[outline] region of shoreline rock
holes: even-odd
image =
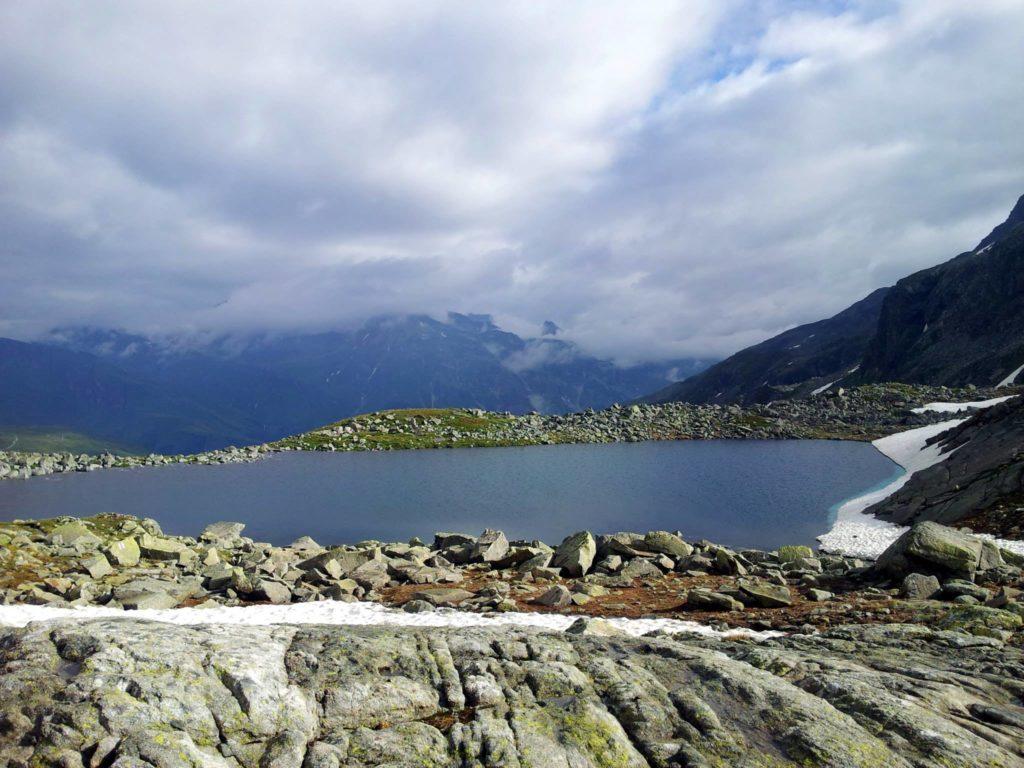
[[[281,548],[246,537],[241,523],[212,523],[197,538],[165,535],[154,521],[124,516],[104,516],[0,523],[0,603],[122,607],[127,610],[198,605],[288,604],[321,601],[368,601],[420,611],[423,603],[479,613],[552,610],[594,616],[695,618],[723,626],[796,631],[805,626],[902,620],[936,623],[955,606],[981,606],[1006,615],[990,628],[982,616],[980,630],[1010,641],[1024,613],[1020,559],[982,539],[933,523],[918,524],[873,564],[855,558],[813,553],[808,547],[792,546],[773,551],[734,550],[706,541],[687,542],[681,532],[594,534],[585,530],[567,537],[557,549],[538,541],[509,541],[501,531],[487,530],[480,535],[437,533],[431,546],[419,542],[374,542],[322,547],[307,537]]]

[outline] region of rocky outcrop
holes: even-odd
[[[830,766],[838,768],[968,768],[1024,766],[1024,719],[1021,651],[994,640],[913,626],[841,627],[817,636],[796,636],[759,643],[708,640],[683,636],[624,637],[597,623],[563,635],[516,629],[415,630],[391,628],[173,626],[125,619],[32,625],[0,634],[0,761],[5,765],[262,768],[516,766],[592,768],[662,766]]]
[[[946,456],[944,460],[911,476],[905,485],[885,500],[869,508],[866,513],[901,524],[930,520],[948,524],[987,509],[1008,498],[1019,498],[1024,492],[1024,397],[1018,396],[976,414],[963,424],[932,439],[929,444],[937,444]]]

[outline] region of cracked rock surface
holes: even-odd
[[[992,639],[907,625],[840,627],[821,635],[786,637],[758,643],[690,637],[557,634],[524,629],[273,626],[260,627],[178,626],[128,619],[39,623],[0,632],[0,766],[39,766],[329,768],[344,766],[485,766],[573,768],[628,766],[885,766],[1024,766],[1024,661],[1021,650]]]

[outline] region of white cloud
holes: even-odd
[[[71,5],[40,1],[0,7],[0,270],[0,334],[27,336],[58,324],[89,322],[155,329],[328,326],[383,312],[484,311],[512,329],[534,329],[551,317],[587,349],[632,360],[679,354],[723,354],[793,324],[833,313],[870,290],[973,245],[1024,190],[1024,145],[1019,141],[1024,55],[1019,44],[1024,4],[1010,1],[904,3],[650,2],[631,7],[615,2],[383,3],[106,3]]]

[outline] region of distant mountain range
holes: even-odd
[[[885,381],[954,386],[972,384],[988,386],[1013,383],[1024,369],[1024,195],[1004,223],[998,226],[974,249],[940,265],[910,275],[889,288],[880,289],[830,319],[801,326],[743,350],[689,379],[670,385],[642,399],[647,402],[754,403],[818,393],[832,387]]]
[[[589,355],[562,338],[555,323],[544,323],[542,337],[525,339],[497,327],[488,315],[450,314],[445,322],[420,315],[375,318],[354,330],[308,334],[224,336],[202,341],[186,337],[150,338],[107,329],[61,328],[41,343],[0,339],[0,427],[16,433],[18,428],[65,430],[137,451],[193,452],[236,444],[256,443],[303,431],[354,414],[388,408],[459,406],[521,413],[533,410],[549,413],[605,407],[614,402],[628,402],[668,382],[703,370],[711,361],[688,359],[623,367]]]

